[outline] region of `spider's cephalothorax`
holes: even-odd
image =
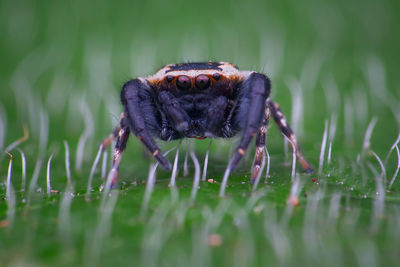
[[[131,130],[166,170],[171,170],[171,163],[164,158],[153,138],[157,138],[168,141],[183,138],[196,138],[201,139],[218,137],[229,138],[241,133],[241,139],[235,154],[230,162],[230,169],[235,169],[240,160],[245,153],[253,137],[256,136],[256,153],[252,175],[252,181],[257,177],[264,152],[265,138],[268,122],[271,114],[283,133],[295,146],[298,160],[307,172],[311,172],[312,168],[300,152],[295,136],[286,121],[277,104],[269,99],[270,89],[270,80],[266,75],[252,71],[240,71],[235,65],[224,62],[208,62],[204,63],[187,63],[167,65],[155,74],[147,77],[131,80],[124,84],[121,93],[121,101],[124,107],[120,124],[111,136],[102,143],[104,148],[112,138],[117,137],[113,168],[116,174],[118,166]]]

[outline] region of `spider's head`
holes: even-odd
[[[168,65],[161,69],[154,75],[146,78],[150,84],[150,85],[159,90],[166,90],[174,92],[189,93],[197,93],[213,89],[222,88],[230,88],[233,83],[236,84],[242,79],[242,75],[236,66],[230,63],[222,62],[209,62],[207,63],[185,63],[170,65]]]

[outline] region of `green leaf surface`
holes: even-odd
[[[400,123],[400,96],[398,72],[400,65],[398,24],[399,1],[315,1],[107,1],[59,1],[1,0],[0,6],[0,179],[0,266],[318,266],[397,266],[400,259],[400,184],[398,171],[400,158],[396,144]],[[298,165],[295,176],[291,177],[292,155],[275,124],[270,123],[266,146],[270,155],[269,178],[265,177],[265,167],[256,191],[250,183],[250,172],[255,148],[253,143],[238,170],[230,175],[225,197],[219,197],[221,182],[230,156],[238,140],[212,140],[206,180],[200,182],[196,197],[191,197],[196,166],[188,155],[188,174],[184,175],[185,156],[192,148],[199,160],[201,174],[209,140],[184,140],[180,146],[177,187],[170,187],[170,173],[157,169],[155,189],[149,190],[148,176],[154,160],[146,154],[138,140],[131,137],[121,163],[118,188],[104,194],[101,168],[103,157],[93,176],[93,190],[87,193],[88,178],[101,140],[109,134],[118,121],[120,112],[119,89],[124,82],[135,77],[150,75],[165,64],[209,60],[233,62],[241,68],[266,73],[272,80],[272,98],[279,103],[296,133],[304,153],[314,166],[316,174],[306,175]],[[53,153],[50,169],[51,192],[47,193],[47,163]],[[24,135],[24,125],[29,131],[29,138],[15,146],[9,146]],[[177,146],[179,142],[159,143],[164,151]],[[71,183],[67,182],[66,160],[70,165]],[[327,137],[325,150],[322,145],[325,125]],[[111,163],[109,148],[106,160],[108,171]],[[67,159],[64,141],[68,144],[70,154]],[[173,162],[175,150],[166,157]],[[23,187],[24,169],[26,167],[26,182]],[[11,178],[12,190],[6,181]],[[21,159],[24,152],[26,164]]]

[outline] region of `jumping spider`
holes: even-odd
[[[229,164],[230,168],[234,170],[245,153],[253,137],[256,136],[256,149],[251,178],[253,183],[258,174],[263,156],[268,122],[271,114],[281,131],[295,146],[297,158],[307,173],[313,172],[312,168],[300,151],[295,135],[288,124],[278,105],[269,98],[271,85],[269,79],[266,75],[252,71],[240,71],[235,65],[225,62],[209,62],[205,63],[187,63],[167,65],[151,76],[130,80],[123,85],[121,93],[121,101],[124,108],[119,125],[109,137],[102,142],[103,149],[109,145],[113,139],[117,137],[112,169],[114,173],[112,185],[116,185],[119,164],[131,130],[157,160],[165,170],[171,170],[171,164],[161,153],[153,138],[169,141],[184,138],[231,138],[240,133],[241,139],[236,151]]]

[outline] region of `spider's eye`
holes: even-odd
[[[220,78],[220,74],[219,73],[215,73],[214,72],[213,77],[215,80],[219,80]]]
[[[202,74],[202,75],[197,76],[195,82],[197,88],[200,89],[207,89],[210,85],[210,80],[207,75]]]
[[[174,78],[172,75],[167,75],[166,79],[168,83],[169,82],[172,82]]]
[[[184,90],[186,90],[190,88],[191,86],[191,81],[189,77],[184,75],[180,75],[182,76],[179,76],[176,82],[177,85],[179,89]]]

